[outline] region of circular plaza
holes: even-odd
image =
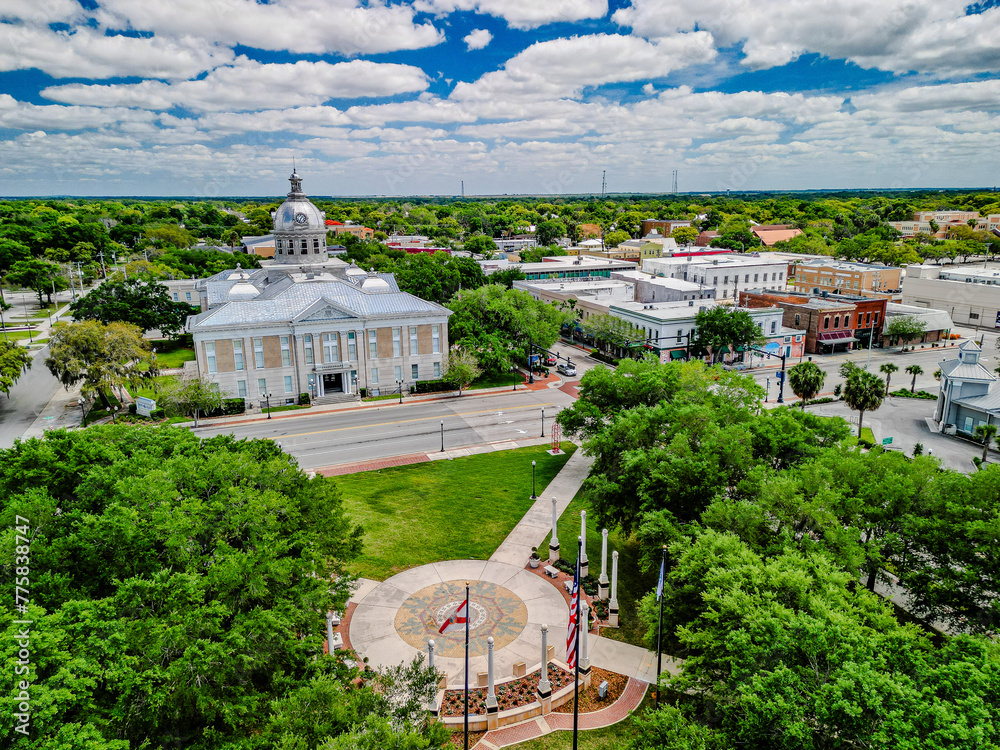
[[[549,626],[548,645],[553,646],[556,658],[561,658],[562,644],[569,614],[565,600],[557,588],[521,567],[505,563],[476,560],[455,560],[427,564],[399,573],[375,587],[358,603],[350,622],[349,638],[354,650],[374,667],[408,663],[421,651],[426,654],[428,640],[435,641],[435,666],[447,675],[448,684],[464,683],[465,628],[441,635],[439,629],[465,598],[465,582],[470,584],[469,631],[470,683],[475,684],[477,673],[487,672],[487,638],[493,637],[495,671],[498,680],[512,675],[515,664],[522,662],[529,668],[541,661],[541,624]]]

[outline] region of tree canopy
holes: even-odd
[[[361,531],[346,516],[334,481],[308,477],[269,440],[237,441],[227,436],[203,440],[184,430],[117,425],[72,432],[51,431],[0,453],[1,593],[14,601],[15,526],[27,525],[31,543],[31,602],[23,618],[32,621],[31,734],[13,746],[32,750],[53,747],[243,749],[354,747],[347,739],[369,730],[385,740],[384,747],[439,748],[443,740],[441,727],[429,726],[417,708],[437,679],[418,664],[376,676],[323,653],[326,612],[344,609],[350,579],[345,566],[360,550]],[[0,650],[6,664],[16,660],[16,624],[8,617]],[[15,693],[7,691],[0,700],[6,717],[16,713]]]
[[[713,363],[720,361],[723,354],[723,346],[734,352],[739,347],[759,346],[765,342],[766,338],[750,313],[745,310],[735,310],[720,305],[699,312],[696,316],[696,331],[692,341],[692,345],[704,350],[711,356]]]
[[[24,372],[30,369],[33,361],[28,350],[17,343],[0,340],[0,392],[8,395],[11,389]]]
[[[196,313],[197,309],[188,304],[172,301],[166,287],[153,281],[133,277],[123,281],[106,281],[73,304],[70,309],[77,320],[96,320],[106,324],[117,321],[134,324],[144,332],[156,329],[168,337],[174,337],[184,326],[187,316]]]

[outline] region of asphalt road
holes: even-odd
[[[48,352],[48,346],[32,353],[33,361],[32,368],[22,375],[12,388],[8,398],[0,394],[0,449],[8,449],[13,446],[16,439],[21,437],[45,408],[56,393],[62,386],[43,364]]]
[[[265,438],[280,442],[283,450],[297,458],[301,467],[306,470],[408,454],[441,451],[441,422],[444,421],[444,445],[447,450],[485,443],[541,437],[543,406],[545,410],[545,435],[550,436],[553,419],[560,409],[571,404],[573,399],[556,389],[494,395],[466,395],[441,401],[405,403],[401,405],[391,402],[377,407],[250,422],[232,422],[194,430],[201,438],[222,434],[232,434],[239,438]]]

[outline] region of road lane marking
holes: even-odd
[[[327,429],[323,430],[301,433],[287,434],[270,439],[303,437],[334,432],[361,429],[367,429],[427,421],[441,421],[442,415],[418,418],[388,422]],[[535,409],[545,406],[554,406],[554,401],[536,404],[509,408],[508,411]],[[455,413],[450,417],[461,417],[495,413],[494,409],[469,412]]]

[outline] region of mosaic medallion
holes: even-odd
[[[396,631],[405,642],[417,649],[426,650],[428,639],[433,639],[436,645],[435,654],[442,657],[464,657],[465,629],[443,634],[438,632],[443,622],[453,614],[464,598],[466,581],[451,581],[422,588],[407,599],[397,611],[394,623]],[[474,581],[470,589],[470,637],[469,650],[470,656],[486,655],[487,649],[487,638],[493,636],[496,649],[500,649],[514,641],[523,630],[527,621],[527,608],[521,599],[510,590],[496,584],[483,581]]]

